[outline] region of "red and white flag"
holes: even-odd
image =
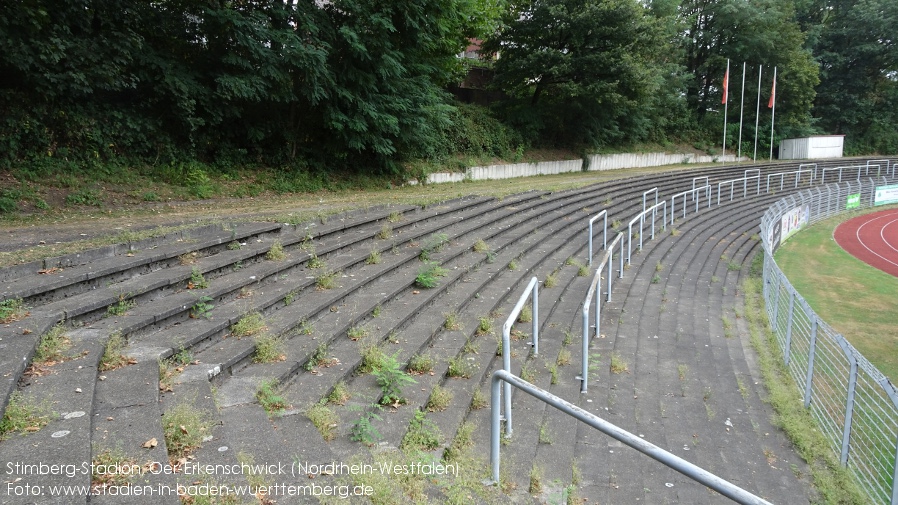
[[[768,104],[768,108],[773,108],[775,102],[776,88],[776,76],[774,76],[774,79],[772,85],[771,95]]]
[[[722,100],[721,104],[727,104],[728,92],[729,70],[729,62],[727,68],[725,75],[723,79],[723,93]]]

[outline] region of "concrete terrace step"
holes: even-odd
[[[242,242],[264,234],[278,233],[281,225],[269,223],[252,223],[235,226],[231,229],[219,229],[217,233],[206,233],[194,238],[183,234],[172,243],[155,243],[147,249],[139,249],[132,245],[127,253],[110,256],[104,249],[84,252],[83,264],[74,264],[70,266],[55,266],[35,271],[29,276],[21,276],[6,282],[0,289],[0,299],[21,298],[29,305],[44,304],[105,286],[109,287],[140,275],[179,264],[179,256],[199,251],[204,257],[226,250],[226,245],[234,241]],[[67,265],[60,260],[59,265]]]
[[[500,364],[495,336],[475,335],[478,317],[509,310],[530,277],[556,272],[557,287],[541,290],[541,355],[532,357],[527,339],[512,342],[513,372],[532,371],[537,384],[736,481],[797,501],[806,495],[802,483],[780,468],[796,460],[769,421],[743,339],[724,336],[743,327],[733,308],[741,301],[736,286],[757,243],[751,239],[760,212],[783,194],[743,198],[694,213],[675,224],[682,236],[662,232],[633,257],[633,266],[615,284],[611,302],[603,308],[602,337],[592,339],[589,351],[600,354],[587,396],[579,393],[580,304],[589,279],[564,264],[567,257],[585,258],[585,218],[606,209],[610,220],[625,223],[642,209],[642,192],[656,186],[661,200],[691,187],[692,176],[707,176],[713,184],[742,176],[742,169],[710,167],[690,172],[668,173],[607,182],[569,192],[532,192],[500,199],[469,197],[420,208],[409,206],[357,212],[300,227],[267,224],[243,225],[244,247],[228,250],[231,234],[210,228],[203,244],[160,240],[154,252],[165,249],[169,259],[150,260],[124,246],[98,254],[119,254],[101,281],[72,282],[57,295],[34,293],[31,317],[0,328],[0,362],[9,392],[15,390],[41,334],[66,317],[83,326],[73,335],[95,335],[90,353],[76,361],[98,360],[107,336],[118,330],[130,340],[127,352],[137,363],[99,374],[96,365],[68,368],[75,360],[54,366],[58,375],[17,387],[51,399],[53,389],[91,383],[90,396],[61,399],[59,404],[85,412],[89,427],[61,438],[72,459],[89,459],[118,448],[129,458],[163,460],[167,457],[160,416],[181,401],[190,401],[213,420],[210,438],[193,454],[196,462],[233,464],[249,457],[262,463],[353,459],[367,449],[347,437],[350,425],[380,393],[371,376],[354,374],[361,361],[360,346],[345,335],[351,326],[367,326],[368,340],[403,362],[425,351],[435,358],[433,374],[422,374],[407,392],[407,404],[382,416],[383,447],[399,446],[416,411],[423,410],[435,385],[454,393],[448,409],[425,414],[443,431],[443,450],[465,423],[476,427],[474,452],[485,455],[488,409],[471,410],[471,398]],[[517,468],[515,501],[562,501],[573,476],[572,460],[579,466],[578,496],[601,501],[717,503],[720,497],[620,446],[536,401],[515,392],[515,439],[503,451],[503,466]],[[230,326],[252,311],[263,314],[268,331],[286,339],[286,360],[273,363],[251,363],[254,340],[229,336]],[[340,417],[337,440],[325,443],[303,412],[325,396],[343,379],[355,395],[348,406],[333,407]],[[451,272],[436,290],[414,288],[421,247],[436,233],[445,233],[449,244],[430,256]],[[268,417],[254,396],[262,380],[274,380],[293,409]],[[183,351],[191,355],[171,391],[160,394],[158,361]],[[50,288],[58,284],[29,265],[0,271],[6,285],[17,287],[29,275]],[[341,273],[333,290],[316,290],[313,256]],[[50,435],[48,429],[0,442],[0,454],[13,453]],[[63,265],[66,275],[98,270],[87,260],[72,258],[41,262],[41,266]],[[311,373],[305,366],[321,343],[338,362]],[[543,466],[544,493],[536,498],[526,492],[533,460]],[[138,302],[125,316],[100,317],[121,298]],[[215,306],[208,317],[190,318],[191,309],[203,295]],[[469,379],[447,377],[449,359],[471,366]],[[194,267],[211,281],[209,289],[185,289]],[[146,483],[170,485],[189,481],[185,475],[144,476]],[[631,373],[611,374],[609,368],[612,350],[628,362]],[[262,260],[277,239],[287,254],[285,261]],[[571,353],[571,364],[555,367],[556,385],[549,370],[562,349]],[[449,311],[465,323],[460,331],[441,327]],[[492,246],[490,256],[470,251],[478,237]],[[244,475],[220,479],[230,487],[251,482]],[[179,256],[199,250],[194,265],[180,265]],[[339,476],[313,475],[318,482],[346,482]],[[379,265],[365,264],[372,249],[382,254]],[[762,175],[784,170],[782,165],[762,165]],[[306,499],[281,497],[277,503],[307,503]],[[298,331],[306,322],[315,326],[311,336]],[[539,443],[546,425],[553,443]],[[148,438],[158,438],[155,449],[141,447]],[[440,502],[440,489],[430,489],[427,496]],[[679,380],[679,364],[689,367],[684,381]],[[499,333],[504,317],[497,317],[492,331]],[[52,419],[51,427],[78,419]],[[760,446],[777,457],[771,464]],[[114,503],[108,496],[91,501]],[[506,268],[514,258],[519,270]],[[516,325],[529,335],[529,324]]]

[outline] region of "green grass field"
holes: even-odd
[[[833,239],[833,232],[838,224],[859,214],[851,214],[817,223],[787,240],[775,255],[777,263],[797,290],[823,319],[839,332],[871,362],[893,381],[898,378],[898,279],[864,263],[845,252]],[[885,210],[881,206],[866,212]]]

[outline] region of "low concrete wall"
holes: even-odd
[[[539,175],[552,175],[556,174],[582,171],[583,160],[564,160],[534,163],[521,163],[468,168],[465,173],[433,173],[428,175],[427,183],[460,182],[464,180],[488,180],[524,177]]]
[[[589,171],[611,170],[616,169],[650,167],[676,164],[691,163],[734,162],[738,161],[735,155],[718,156],[687,154],[649,153],[636,154],[630,153],[622,153],[620,154],[596,155],[589,155]]]
[[[461,182],[465,180],[490,180],[576,172],[583,171],[583,160],[563,160],[558,161],[496,165],[469,168],[463,173],[432,173],[428,175],[427,183]],[[688,163],[737,162],[735,155],[715,156],[688,154],[649,153],[638,154],[623,153],[625,154],[589,155],[589,171],[593,171],[660,166],[666,165]],[[740,160],[749,159],[744,157]]]

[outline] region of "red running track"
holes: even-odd
[[[846,252],[868,264],[891,275],[898,277],[898,209],[894,209],[860,216],[841,223],[834,231],[834,239]]]

